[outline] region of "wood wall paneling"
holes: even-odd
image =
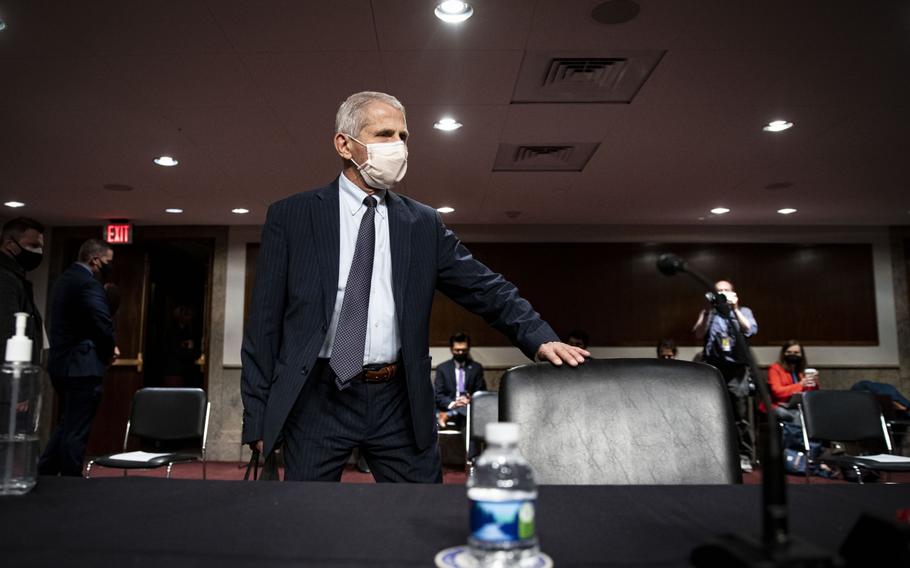
[[[871,244],[685,243],[472,243],[468,246],[474,256],[511,281],[562,337],[575,327],[588,331],[595,346],[653,346],[662,337],[672,338],[682,345],[698,345],[690,330],[704,302],[702,288],[685,273],[669,278],[656,271],[657,258],[664,252],[678,254],[707,276],[732,280],[743,304],[754,310],[760,329],[752,345],[777,345],[793,337],[808,345],[861,346],[878,345],[872,249]],[[431,346],[445,346],[453,330],[470,332],[475,346],[509,346],[505,336],[439,293],[434,303],[430,334]],[[247,296],[250,292],[258,245],[250,244],[247,250]]]

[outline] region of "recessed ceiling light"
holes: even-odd
[[[176,166],[179,162],[175,159],[169,156],[162,156],[152,160],[157,164],[161,166],[167,167],[171,167]]]
[[[455,211],[454,208],[447,206],[445,206],[437,208],[438,213],[446,214],[451,213]]]
[[[786,130],[794,126],[794,123],[784,120],[774,120],[763,127],[763,130],[767,132],[778,132]]]
[[[244,208],[235,208],[231,210],[232,213],[237,214],[246,214],[250,212],[248,209]]]
[[[165,212],[171,214],[179,214],[184,212],[184,210],[179,208],[169,208],[165,209]]]
[[[797,209],[793,208],[784,208],[777,210],[778,213],[784,215],[789,215],[797,212]]]
[[[455,0],[445,0],[437,4],[435,11],[436,17],[447,23],[459,23],[465,21],[473,15],[473,8],[466,2]]]
[[[717,207],[710,210],[711,213],[717,215],[721,215],[730,212],[730,209],[723,207]]]
[[[25,203],[17,201],[8,201],[3,204],[7,207],[14,208],[18,208],[26,206],[25,205]]]
[[[434,124],[434,128],[439,130],[446,131],[453,131],[458,129],[462,127],[462,123],[457,122],[455,119],[448,117],[444,117]]]

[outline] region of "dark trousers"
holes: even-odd
[[[728,362],[724,360],[706,360],[706,362],[718,368],[726,381],[729,399],[731,403],[737,434],[740,457],[750,459],[753,454],[754,444],[753,431],[749,419],[749,393],[747,381],[747,366]]]
[[[39,475],[82,476],[83,461],[92,423],[102,395],[102,377],[58,377],[51,379],[59,399],[59,413],[57,425],[38,463]]]
[[[335,386],[335,376],[325,359],[319,359],[290,413],[284,428],[284,446],[285,480],[306,481],[339,481],[344,467],[353,449],[359,448],[377,482],[441,483],[442,476],[440,453],[437,442],[422,451],[417,448],[413,435],[411,413],[403,367],[399,365],[399,373],[391,382],[369,383],[355,378],[343,392]]]

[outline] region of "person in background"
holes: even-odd
[[[793,395],[804,392],[819,389],[818,374],[814,369],[807,373],[807,361],[805,352],[800,343],[794,340],[789,340],[781,348],[778,361],[772,364],[768,371],[768,384],[775,413],[778,419],[790,422],[799,422],[798,411],[784,407]]]
[[[589,335],[586,331],[579,329],[575,329],[569,333],[566,343],[569,345],[583,349],[587,349],[589,344]]]
[[[188,387],[201,388],[203,384],[199,366],[197,362],[201,354],[200,335],[195,324],[195,311],[190,305],[179,305],[173,310],[172,319],[168,328],[166,340],[165,367],[163,381],[165,387]]]
[[[747,473],[752,471],[751,457],[754,445],[752,429],[748,419],[749,374],[747,361],[742,359],[737,349],[734,331],[730,326],[737,326],[745,337],[754,336],[758,330],[758,324],[751,310],[741,305],[732,283],[727,280],[721,280],[715,283],[715,293],[724,295],[734,316],[732,324],[712,306],[702,309],[692,330],[698,339],[704,339],[703,362],[716,367],[725,379],[737,429],[741,469]]]
[[[658,359],[677,359],[678,353],[678,348],[675,342],[671,339],[661,339],[657,345],[656,349]]]
[[[15,313],[26,313],[30,316],[26,324],[26,333],[32,340],[32,362],[39,365],[44,342],[44,333],[41,315],[34,301],[32,285],[26,278],[26,274],[39,266],[43,258],[44,236],[45,229],[41,223],[32,219],[21,217],[6,222],[0,231],[0,345],[5,346],[5,341],[15,334]]]
[[[887,383],[865,380],[861,380],[851,386],[850,390],[869,392],[879,396],[888,396],[891,400],[891,409],[882,408],[886,418],[893,414],[895,418],[904,419],[910,419],[910,400],[898,391],[895,386]]]
[[[461,331],[450,336],[449,343],[453,358],[442,363],[436,369],[435,385],[436,401],[440,426],[445,428],[449,422],[453,422],[456,428],[463,427],[467,409],[472,393],[486,389],[483,366],[472,359],[470,355],[470,337]]]
[[[60,414],[57,425],[39,461],[39,474],[46,475],[82,476],[85,449],[90,435],[92,421],[100,401],[104,374],[117,355],[113,324],[104,288],[99,280],[111,272],[114,253],[110,245],[97,239],[89,239],[79,249],[78,260],[61,274],[51,292],[50,323],[50,349],[48,370],[59,399]]]

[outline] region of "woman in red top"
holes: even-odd
[[[806,374],[807,361],[802,347],[796,340],[790,340],[782,346],[778,362],[774,363],[768,370],[768,382],[774,407],[779,411],[778,405],[784,404],[795,394],[818,389],[817,373]]]

